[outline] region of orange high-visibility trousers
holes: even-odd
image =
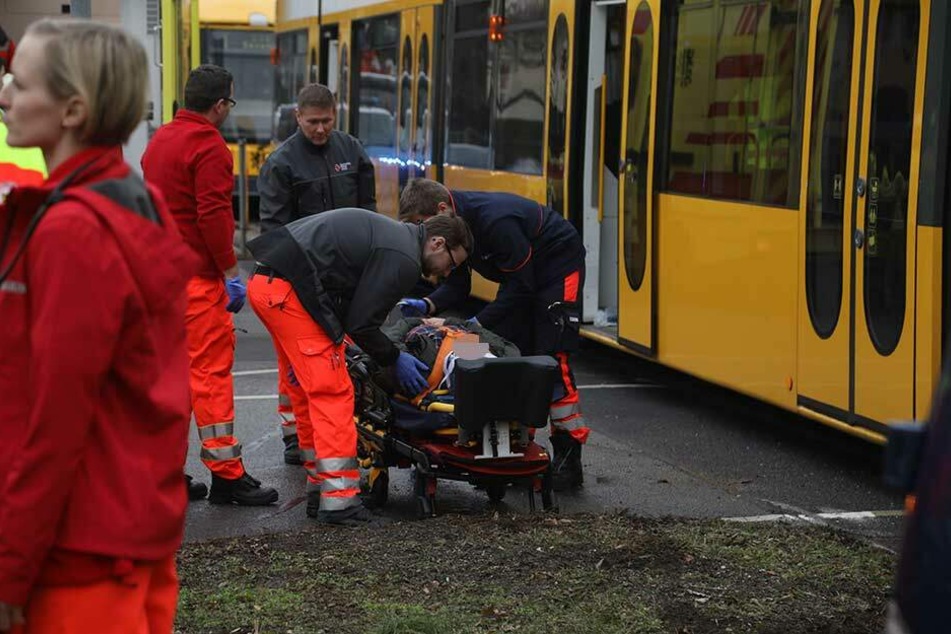
[[[297,436],[297,427],[292,398],[292,390],[298,392],[302,398],[306,398],[299,385],[292,385],[288,377],[290,366],[279,347],[275,345],[275,352],[277,356],[279,373],[278,378],[278,393],[279,397],[277,410],[281,425],[282,437]]]
[[[127,574],[90,584],[75,586],[37,586],[25,606],[25,626],[13,626],[11,634],[155,634],[169,634],[173,630],[178,594],[178,583],[174,555],[158,562],[135,564]]]
[[[187,288],[186,334],[190,366],[190,386],[192,407],[202,445],[201,459],[212,473],[226,479],[238,479],[244,475],[240,444],[234,434],[233,378],[231,373],[233,364],[235,341],[232,318],[226,309],[228,299],[223,279],[195,277],[189,281]]]
[[[320,489],[320,511],[341,511],[359,504],[359,474],[357,462],[357,434],[353,418],[354,404],[353,386],[346,367],[344,343],[336,344],[308,314],[290,284],[282,279],[255,273],[248,282],[248,297],[252,307],[270,333],[277,349],[279,367],[292,366],[300,387],[296,388],[288,383],[289,393],[296,417],[298,437],[310,491]]]

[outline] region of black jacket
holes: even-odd
[[[371,211],[349,208],[330,211],[298,220],[252,240],[247,246],[257,261],[269,266],[290,282],[304,307],[311,316],[335,342],[340,343],[346,333],[378,363],[385,366],[395,363],[399,350],[380,329],[388,314],[402,297],[413,289],[421,274],[421,256],[426,233],[424,226],[401,223]]]
[[[489,280],[501,283],[496,300],[488,305],[476,316],[480,324],[491,329],[501,322],[513,311],[522,309],[524,301],[558,280],[583,267],[585,252],[582,240],[576,229],[557,212],[532,200],[505,193],[451,191],[452,203],[456,213],[464,219],[472,233],[474,246],[465,264],[454,270],[443,284],[428,296],[438,312],[463,301],[470,293],[471,279],[470,268]]]
[[[304,217],[331,209],[353,207],[376,210],[374,167],[358,139],[345,133],[333,131],[324,145],[316,146],[298,130],[269,156],[262,167],[258,178],[261,230],[267,232]]]

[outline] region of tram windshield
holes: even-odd
[[[249,142],[267,143],[270,139],[274,104],[274,69],[270,60],[271,51],[274,46],[274,33],[267,31],[212,29],[203,29],[201,47],[203,63],[212,63],[223,67],[233,74],[236,105],[220,130],[227,141],[234,142],[243,137]]]

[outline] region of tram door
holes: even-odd
[[[816,34],[812,62],[812,82],[807,84],[806,117],[812,117],[806,155],[801,235],[804,250],[800,275],[799,404],[804,407],[878,429],[878,423],[915,417],[915,321],[917,196],[919,167],[920,127],[913,123],[922,119],[923,86],[930,0],[823,0],[813,3],[810,32]]]
[[[398,110],[399,116],[397,124],[398,134],[397,154],[399,192],[409,179],[420,177],[434,177],[435,172],[432,163],[432,93],[433,35],[435,18],[433,5],[403,11],[401,21],[402,44],[400,57]]]
[[[653,184],[652,97],[656,74],[657,45],[656,28],[660,14],[660,0],[628,0],[626,27],[626,67],[622,116],[621,153],[619,157],[619,224],[620,228],[617,271],[619,307],[618,318],[618,338],[625,344],[647,354],[654,354],[653,301],[654,290],[653,243]]]

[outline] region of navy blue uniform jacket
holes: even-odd
[[[555,211],[534,201],[515,195],[502,193],[451,191],[455,212],[465,220],[473,235],[474,247],[465,265],[459,267],[429,296],[437,313],[464,300],[470,292],[472,269],[487,279],[501,284],[495,301],[487,305],[476,317],[484,327],[491,329],[514,310],[522,310],[534,294],[580,269],[584,262],[585,250],[580,236],[574,227]]]

